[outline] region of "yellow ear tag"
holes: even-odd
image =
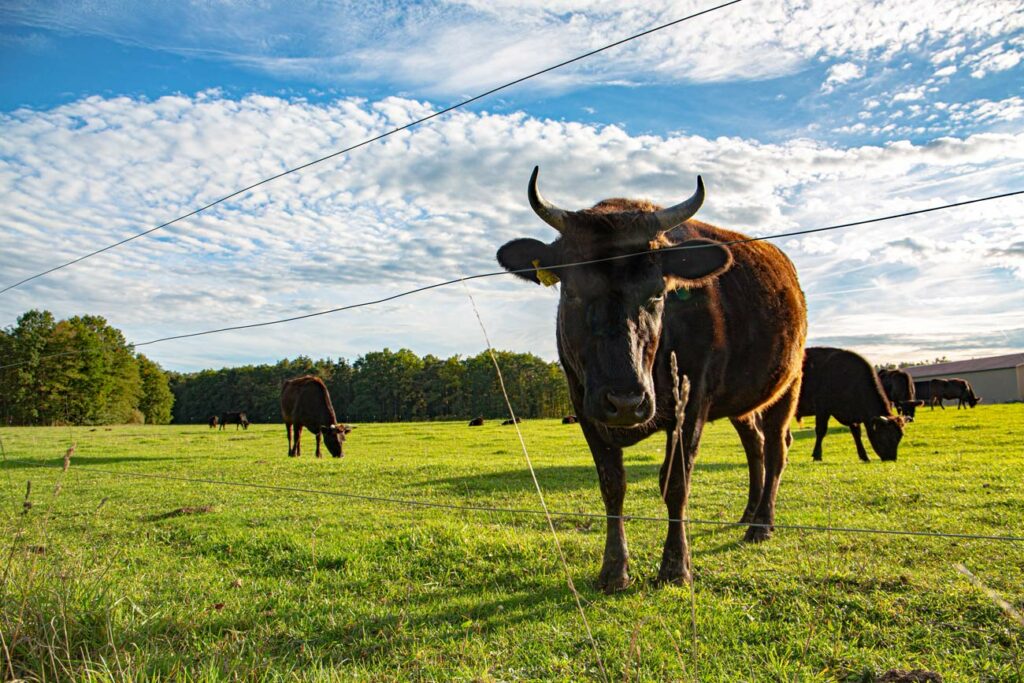
[[[532,263],[536,270],[536,273],[539,280],[545,287],[549,287],[559,282],[559,277],[552,272],[548,270],[541,268],[539,259],[534,259]]]

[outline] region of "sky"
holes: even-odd
[[[542,192],[562,208],[583,209],[608,196],[633,196],[671,205],[689,196],[700,173],[708,188],[700,219],[757,237],[819,227],[1024,189],[1024,0],[808,0],[773,2],[745,0],[533,79],[401,133],[288,176],[138,240],[0,295],[0,328],[33,307],[58,315],[100,314],[135,342],[217,327],[256,322],[373,300],[437,281],[496,270],[495,251],[514,237],[555,238],[525,201],[529,173],[540,164]],[[356,143],[518,77],[715,4],[561,0],[302,2],[5,1],[0,7],[0,287],[193,210],[239,188]],[[1024,350],[1024,197],[1013,197],[916,217],[775,241],[796,264],[809,306],[809,344],[850,347],[876,362],[978,357]],[[263,362],[298,356],[351,358],[388,346],[444,356],[478,353],[485,345],[463,285],[301,322],[145,346],[145,353],[173,371]],[[553,358],[557,292],[501,275],[468,283],[495,347]]]

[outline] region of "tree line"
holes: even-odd
[[[307,374],[319,376],[328,388],[339,422],[386,422],[419,420],[464,419],[482,415],[488,418],[508,417],[507,409],[490,356],[486,351],[471,357],[454,356],[444,359],[429,354],[422,357],[407,349],[367,352],[352,362],[342,358],[314,360],[302,356],[273,364],[251,365],[190,373],[170,373],[170,385],[175,398],[173,416],[176,423],[197,423],[225,411],[245,411],[251,422],[277,422],[281,421],[279,397],[283,380]],[[528,353],[495,352],[512,405],[521,417],[559,417],[570,411],[567,386],[560,366]]]
[[[421,357],[409,349],[372,351],[352,361],[300,357],[271,364],[250,365],[187,373],[168,372],[142,354],[136,353],[123,334],[100,316],[86,315],[57,320],[49,311],[31,310],[20,316],[15,324],[0,331],[0,365],[11,366],[0,370],[0,418],[2,424],[25,425],[148,423],[198,423],[226,411],[245,411],[252,422],[277,422],[281,420],[279,400],[283,380],[311,373],[325,380],[339,421],[376,422],[507,417],[507,409],[489,353],[485,352],[469,357],[454,356],[444,359],[429,354]],[[498,351],[497,355],[511,403],[521,417],[559,417],[571,411],[565,379],[560,366],[530,354]]]
[[[49,311],[31,310],[18,317],[17,323],[0,331],[0,364],[13,366],[0,370],[0,418],[4,424],[23,425],[141,423],[164,424],[170,422],[173,399],[167,375],[157,363],[134,351],[121,332],[108,324],[104,318],[92,315],[76,316],[58,322]]]

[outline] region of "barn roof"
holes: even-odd
[[[954,376],[959,373],[963,373],[1012,368],[1024,363],[1024,352],[1003,355],[944,363],[903,368],[913,377],[927,377],[940,375],[947,376]]]

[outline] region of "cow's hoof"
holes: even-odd
[[[818,455],[817,456],[813,456],[813,461],[817,462],[821,462],[822,460],[822,456]]]
[[[334,455],[331,457],[339,459],[343,457],[342,455]]]
[[[663,559],[655,585],[683,585],[692,583],[692,574],[689,568],[687,568],[680,558],[676,558],[670,561]]]
[[[625,566],[612,569],[602,569],[596,584],[597,588],[607,594],[611,594],[617,592],[625,590],[630,585],[630,580]]]
[[[745,542],[754,543],[764,542],[770,538],[772,534],[772,528],[768,525],[750,526],[745,535],[744,540]]]

